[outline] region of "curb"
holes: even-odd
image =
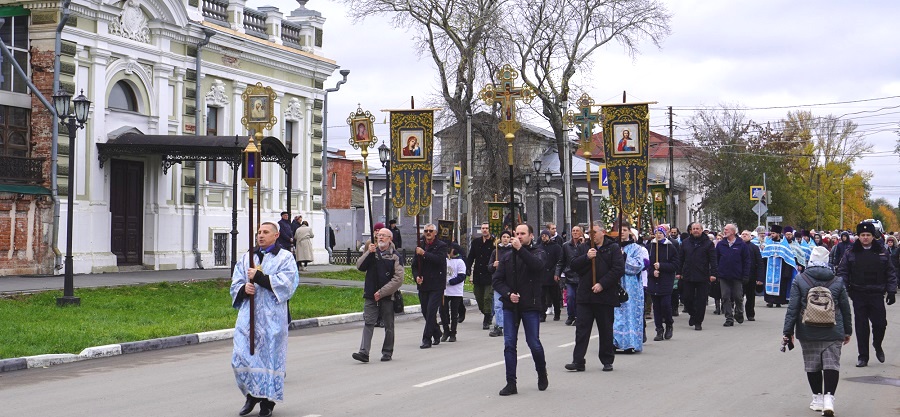
[[[46,368],[50,366],[87,360],[184,346],[233,339],[234,328],[183,335],[85,348],[80,354],[47,354],[15,358],[0,359],[0,373],[36,368]],[[295,330],[351,323],[363,321],[363,314],[359,312],[294,320],[288,326],[289,330]],[[405,306],[403,315],[419,314],[422,310],[420,305]],[[467,306],[476,305],[475,299],[463,298],[463,304]]]

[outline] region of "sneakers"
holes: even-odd
[[[814,411],[823,411],[823,394],[812,394],[812,400],[809,406],[810,409]]]
[[[823,415],[828,417],[834,416],[834,395],[826,393],[823,397]]]
[[[610,372],[613,371],[613,365],[611,364],[604,364],[602,370],[602,371],[606,372]]]
[[[496,326],[491,331],[489,334],[490,337],[496,337],[503,336],[503,331],[502,327]]]
[[[356,352],[352,354],[352,358],[356,360],[364,363],[368,363],[369,361],[369,355],[358,352]]]
[[[507,382],[506,386],[499,392],[500,397],[501,396],[507,396],[517,394],[517,390],[516,383],[514,382]]]
[[[574,325],[575,321],[575,317],[571,316],[570,316],[566,318],[565,325],[572,326],[570,325]]]

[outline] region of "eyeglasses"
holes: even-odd
[[[433,233],[437,230],[424,230],[425,233]]]

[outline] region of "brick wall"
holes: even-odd
[[[52,115],[36,97],[32,94],[32,109],[31,120],[32,124],[31,139],[32,144],[31,157],[45,159],[43,173],[43,186],[50,188],[52,129],[54,121]],[[31,53],[32,81],[41,92],[52,104],[54,51],[42,51],[32,47]]]
[[[332,208],[342,208],[349,209],[351,205],[352,189],[351,182],[353,178],[353,161],[344,159],[329,158],[327,167],[328,179],[328,184],[327,207]],[[337,181],[333,189],[331,184],[332,173],[337,173]]]

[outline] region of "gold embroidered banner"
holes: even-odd
[[[633,216],[647,199],[648,142],[649,136],[649,114],[648,103],[634,103],[630,104],[614,104],[602,106],[604,147],[608,172],[610,197],[611,203],[628,216]]]
[[[392,187],[394,191],[392,202],[395,208],[406,207],[406,215],[411,216],[417,216],[422,208],[429,207],[432,203],[433,140],[434,118],[433,113],[435,109],[422,109],[420,110],[390,110],[391,148],[391,169]]]

